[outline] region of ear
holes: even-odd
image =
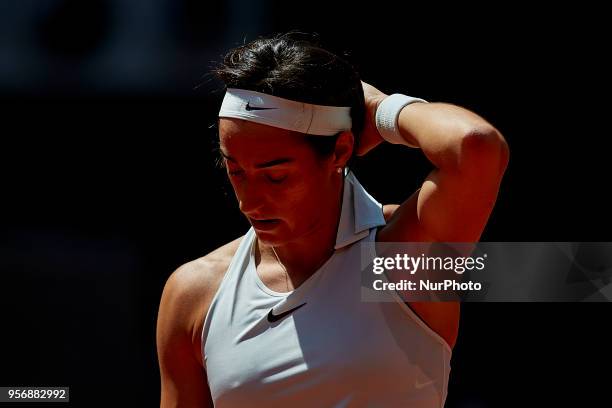
[[[343,131],[338,137],[335,147],[333,159],[333,167],[345,167],[352,155],[354,146],[354,137],[351,131]]]

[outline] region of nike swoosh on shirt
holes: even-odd
[[[305,303],[302,304],[286,311],[277,315],[273,315],[273,309],[270,310],[267,317],[268,321],[272,323],[278,321],[282,319],[303,306],[307,304]]]
[[[247,111],[258,110],[265,110],[276,109],[278,108],[266,107],[254,107],[250,106],[250,102],[248,102],[245,108]]]

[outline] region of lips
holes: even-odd
[[[250,218],[249,216],[249,220],[253,227],[257,229],[264,230],[275,228],[280,222],[280,220],[276,219],[258,219]]]

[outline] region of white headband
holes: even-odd
[[[331,136],[343,131],[351,129],[350,107],[341,107],[317,105],[290,100],[262,93],[242,89],[228,88],[221,106],[219,117],[225,117],[236,118],[271,126],[313,135]]]

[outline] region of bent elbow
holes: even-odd
[[[471,129],[463,135],[461,146],[461,153],[460,166],[462,170],[476,171],[482,174],[494,172],[501,177],[508,166],[510,154],[508,143],[499,131],[491,125],[486,125]]]

